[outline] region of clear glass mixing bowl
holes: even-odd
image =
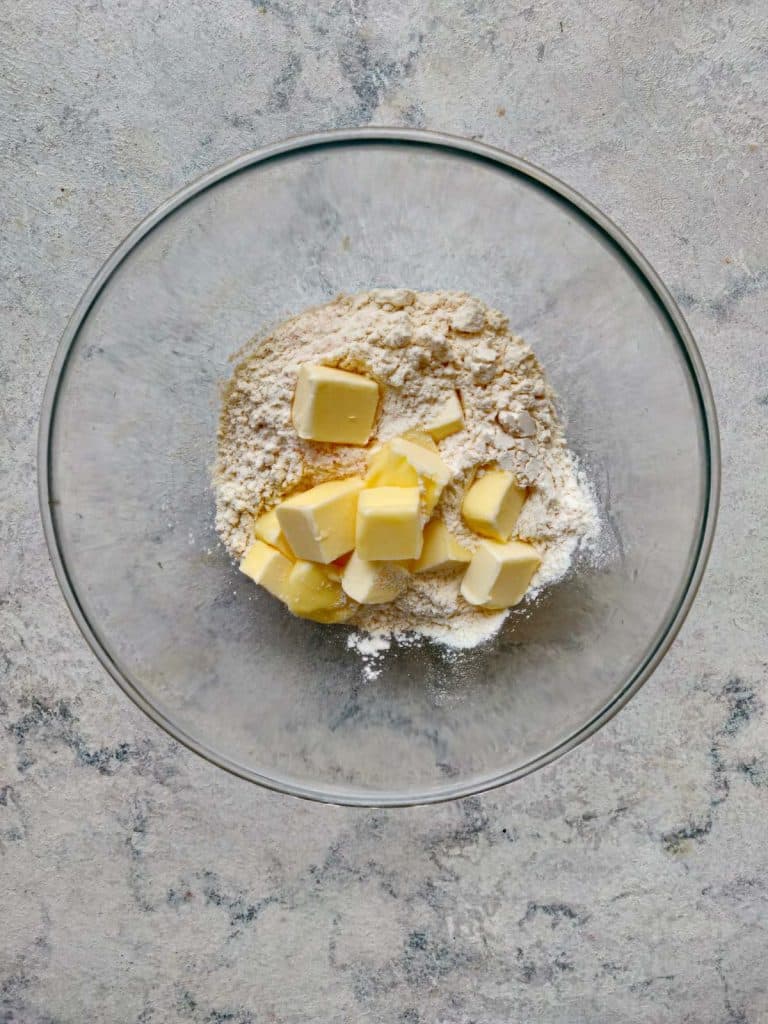
[[[184,189],[144,221],[113,254],[86,292],[60,344],[45,396],[40,439],[40,490],[44,526],[57,575],[75,619],[99,659],[127,694],[159,725],[199,754],[242,777],[282,791],[326,801],[379,805],[425,802],[465,795],[519,778],[575,746],[614,714],[650,675],[678,630],[696,591],[713,535],[719,476],[716,419],[706,375],[691,335],[663,284],[631,243],[594,207],[548,174],[483,144],[417,131],[366,129],[300,138],[244,156]],[[235,570],[214,535],[210,468],[214,459],[220,383],[230,374],[229,356],[263,327],[343,291],[403,285],[414,289],[465,289],[508,313],[512,327],[533,345],[560,396],[569,437],[596,487],[613,556],[601,569],[576,572],[525,619],[515,618],[490,647],[451,659],[436,646],[395,650],[386,657],[378,680],[364,682],[358,656],[345,648],[346,629],[297,620]]]

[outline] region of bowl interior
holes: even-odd
[[[689,587],[701,550],[710,484],[710,454],[701,394],[685,348],[658,296],[618,244],[580,209],[523,171],[452,146],[372,138],[306,145],[231,171],[187,198],[134,243],[97,290],[72,339],[52,396],[47,468],[52,534],[76,611],[99,653],[124,686],[164,725],[217,762],[280,788],[339,801],[410,802],[479,789],[553,753],[631,686],[665,639]],[[560,396],[568,436],[594,483],[604,522],[604,564],[578,573],[549,593],[530,616],[515,615],[490,647],[462,654],[429,645],[390,651],[375,682],[363,680],[358,656],[346,649],[346,630],[296,620],[234,569],[214,535],[210,468],[214,459],[220,383],[230,374],[229,358],[245,341],[279,319],[340,293],[397,285],[467,290],[507,313],[512,327],[533,345]]]

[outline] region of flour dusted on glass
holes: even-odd
[[[363,666],[363,674],[366,680],[371,681],[379,677],[383,667],[383,655],[391,649],[393,637],[391,633],[387,632],[362,633],[352,632],[347,637],[347,648],[353,650],[360,656]]]
[[[465,293],[443,291],[420,293],[401,288],[345,296],[297,315],[245,349],[224,394],[215,477],[217,530],[232,557],[240,559],[252,539],[253,520],[291,493],[328,480],[363,472],[371,452],[381,442],[422,426],[453,391],[459,392],[465,415],[464,429],[440,441],[440,455],[454,473],[435,511],[462,543],[473,549],[480,539],[466,528],[460,514],[461,500],[478,467],[498,465],[511,471],[530,491],[516,528],[516,536],[533,544],[543,560],[529,591],[534,596],[567,574],[577,549],[596,540],[600,523],[592,494],[569,449],[555,409],[555,395],[529,345],[509,331],[506,317]],[[361,606],[351,621],[358,637],[399,638],[415,633],[457,648],[473,647],[496,634],[508,612],[486,612],[468,605],[459,594],[460,575],[415,574],[405,594],[389,605]],[[306,361],[362,373],[379,381],[382,398],[375,434],[367,447],[321,444],[299,438],[290,419],[297,368]],[[381,653],[368,651],[374,662]]]

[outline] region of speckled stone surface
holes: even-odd
[[[766,7],[759,0],[482,3],[472,0],[314,5],[275,0],[216,3],[21,0],[0,10],[1,48],[0,418],[0,1020],[18,1022],[330,1022],[616,1024],[757,1024],[768,1020],[768,751],[765,509],[768,505],[768,231]],[[517,786],[451,805],[382,813],[321,807],[265,793],[202,762],[157,731],[108,679],[76,631],[54,582],[37,517],[34,437],[45,378],[61,331],[86,282],[125,233],[167,194],[205,170],[250,148],[307,130],[367,123],[416,125],[475,136],[516,152],[569,181],[616,219],[660,271],[687,314],[712,377],[724,438],[724,493],[719,534],[704,586],[687,624],[662,667],[622,714],[570,756]]]

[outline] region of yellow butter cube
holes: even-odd
[[[403,439],[407,440],[422,447],[434,452],[439,452],[438,446],[432,436],[425,431],[415,429],[407,431],[402,435]]]
[[[379,604],[392,601],[403,593],[407,587],[410,575],[404,567],[392,562],[376,561],[365,561],[355,551],[344,569],[341,579],[342,588],[349,597],[362,604]]]
[[[371,434],[379,398],[379,384],[365,376],[325,366],[304,364],[299,368],[292,411],[293,424],[300,437],[315,441],[362,445],[366,444]]]
[[[457,541],[440,520],[436,519],[427,524],[424,530],[424,541],[421,556],[413,565],[413,571],[417,573],[440,570],[456,569],[469,563],[472,557],[472,553]]]
[[[287,557],[293,559],[294,555],[281,529],[275,508],[258,518],[254,525],[253,530],[255,537],[275,548]]]
[[[352,550],[355,545],[355,530],[358,496],[364,484],[360,477],[351,477],[346,479],[324,483],[289,498],[278,506],[276,511],[279,524],[290,548],[298,558],[325,564]]]
[[[505,541],[510,538],[526,498],[526,490],[518,485],[512,473],[501,470],[493,470],[486,473],[472,484],[465,495],[462,505],[462,515],[469,528],[482,535],[500,541]]]
[[[292,566],[285,584],[284,599],[292,613],[297,616],[324,623],[343,622],[350,618],[355,609],[354,603],[349,600],[342,590],[338,572],[326,566],[316,564],[303,560],[299,560]]]
[[[425,430],[436,440],[440,440],[464,428],[464,413],[457,393],[453,391],[435,411],[433,415],[425,425]]]
[[[392,561],[419,558],[423,541],[421,525],[419,488],[413,487],[387,486],[363,490],[359,494],[355,550],[359,557],[366,561]]]
[[[541,564],[541,560],[535,549],[530,545],[516,540],[503,544],[490,541],[481,541],[461,582],[461,594],[470,604],[488,609],[498,610],[515,606],[524,597],[533,576]]]
[[[260,540],[256,540],[251,544],[240,563],[239,567],[241,571],[263,587],[271,594],[285,601],[285,596],[287,581],[292,568],[292,561],[279,551]]]
[[[452,473],[450,468],[437,453],[404,437],[391,439],[371,457],[365,487],[415,487],[420,488],[424,510],[429,516],[437,504],[445,486],[451,479]]]

